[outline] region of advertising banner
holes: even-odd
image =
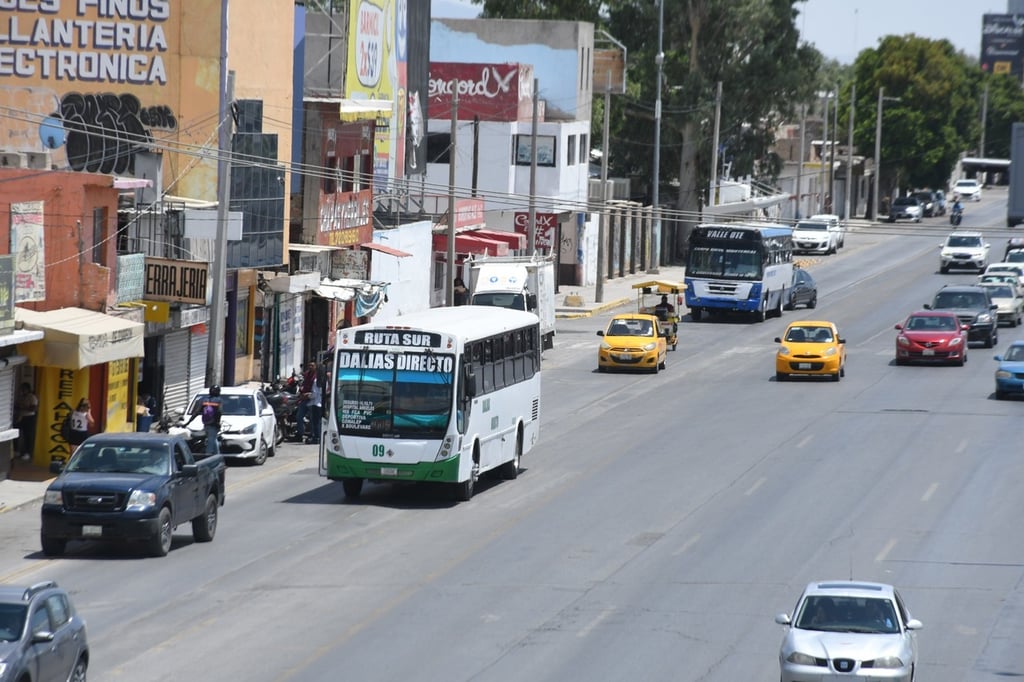
[[[1000,14],[983,14],[981,61],[982,70],[990,73],[1003,74],[1011,74],[1019,79],[1024,75],[1024,68],[1022,68],[1022,55],[1024,55],[1024,15]]]
[[[207,305],[210,292],[209,264],[204,262],[166,259],[146,257],[145,262],[144,298],[149,300],[201,305]]]
[[[13,332],[15,325],[14,307],[15,293],[14,260],[14,255],[2,255],[0,259],[0,336],[7,335]]]
[[[533,66],[526,64],[484,64],[441,62],[432,62],[430,66],[429,97],[429,118],[434,119],[447,119],[451,116],[453,92],[457,82],[459,102],[457,111],[459,120],[473,120],[476,116],[485,121],[527,121],[532,119]]]
[[[15,303],[46,300],[45,273],[45,258],[43,201],[11,203],[11,236],[10,253],[15,256]]]
[[[407,5],[407,41],[408,53],[405,60],[407,75],[407,117],[405,126],[406,162],[406,176],[426,174],[427,151],[426,140],[426,130],[430,60],[429,50],[430,34],[430,4],[425,2],[412,2]]]
[[[107,384],[105,432],[123,432],[134,431],[134,419],[135,409],[128,410],[131,387],[131,372],[132,360],[124,359],[107,363]],[[132,421],[128,421],[130,413]]]
[[[550,254],[556,243],[558,224],[558,215],[553,213],[546,213],[536,212],[535,217],[535,243],[537,251]],[[515,231],[528,236],[529,218],[529,212],[515,212],[514,225]]]

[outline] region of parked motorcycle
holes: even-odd
[[[267,400],[273,408],[277,422],[277,445],[286,440],[293,441],[299,441],[302,433],[297,422],[297,411],[302,399],[298,392],[298,383],[294,374],[287,381],[278,380],[262,387],[263,392]]]

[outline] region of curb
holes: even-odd
[[[602,312],[629,304],[632,299],[628,298],[620,298],[605,302],[580,310],[561,308],[563,309],[556,309],[555,317],[558,319],[576,319],[589,317],[596,313]]]

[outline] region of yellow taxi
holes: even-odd
[[[603,338],[598,351],[598,372],[615,369],[633,370],[645,370],[655,373],[665,368],[667,351],[667,340],[661,330],[658,317],[650,314],[633,313],[616,315],[610,321],[606,329],[596,333]]]
[[[794,376],[826,376],[837,382],[845,375],[846,353],[846,341],[840,335],[836,325],[827,321],[796,321],[788,326],[784,335],[774,339],[779,346],[776,356],[776,381],[785,381]]]

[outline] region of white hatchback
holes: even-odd
[[[973,179],[961,179],[956,182],[953,189],[954,193],[959,195],[964,200],[980,201],[982,192],[981,186],[977,180]]]
[[[808,220],[815,220],[827,222],[830,232],[834,233],[834,242],[838,248],[843,248],[845,241],[845,226],[838,215],[834,214],[814,214]]]
[[[277,423],[273,409],[260,389],[245,387],[221,387],[221,420],[219,445],[221,453],[226,457],[252,460],[255,464],[262,465],[269,456],[274,456],[277,442]],[[201,413],[204,402],[210,394],[204,389],[193,396],[183,419],[184,425],[192,432],[199,433],[204,430]]]
[[[837,248],[835,233],[829,229],[828,223],[823,220],[798,220],[792,232],[793,253],[828,254],[835,253]]]

